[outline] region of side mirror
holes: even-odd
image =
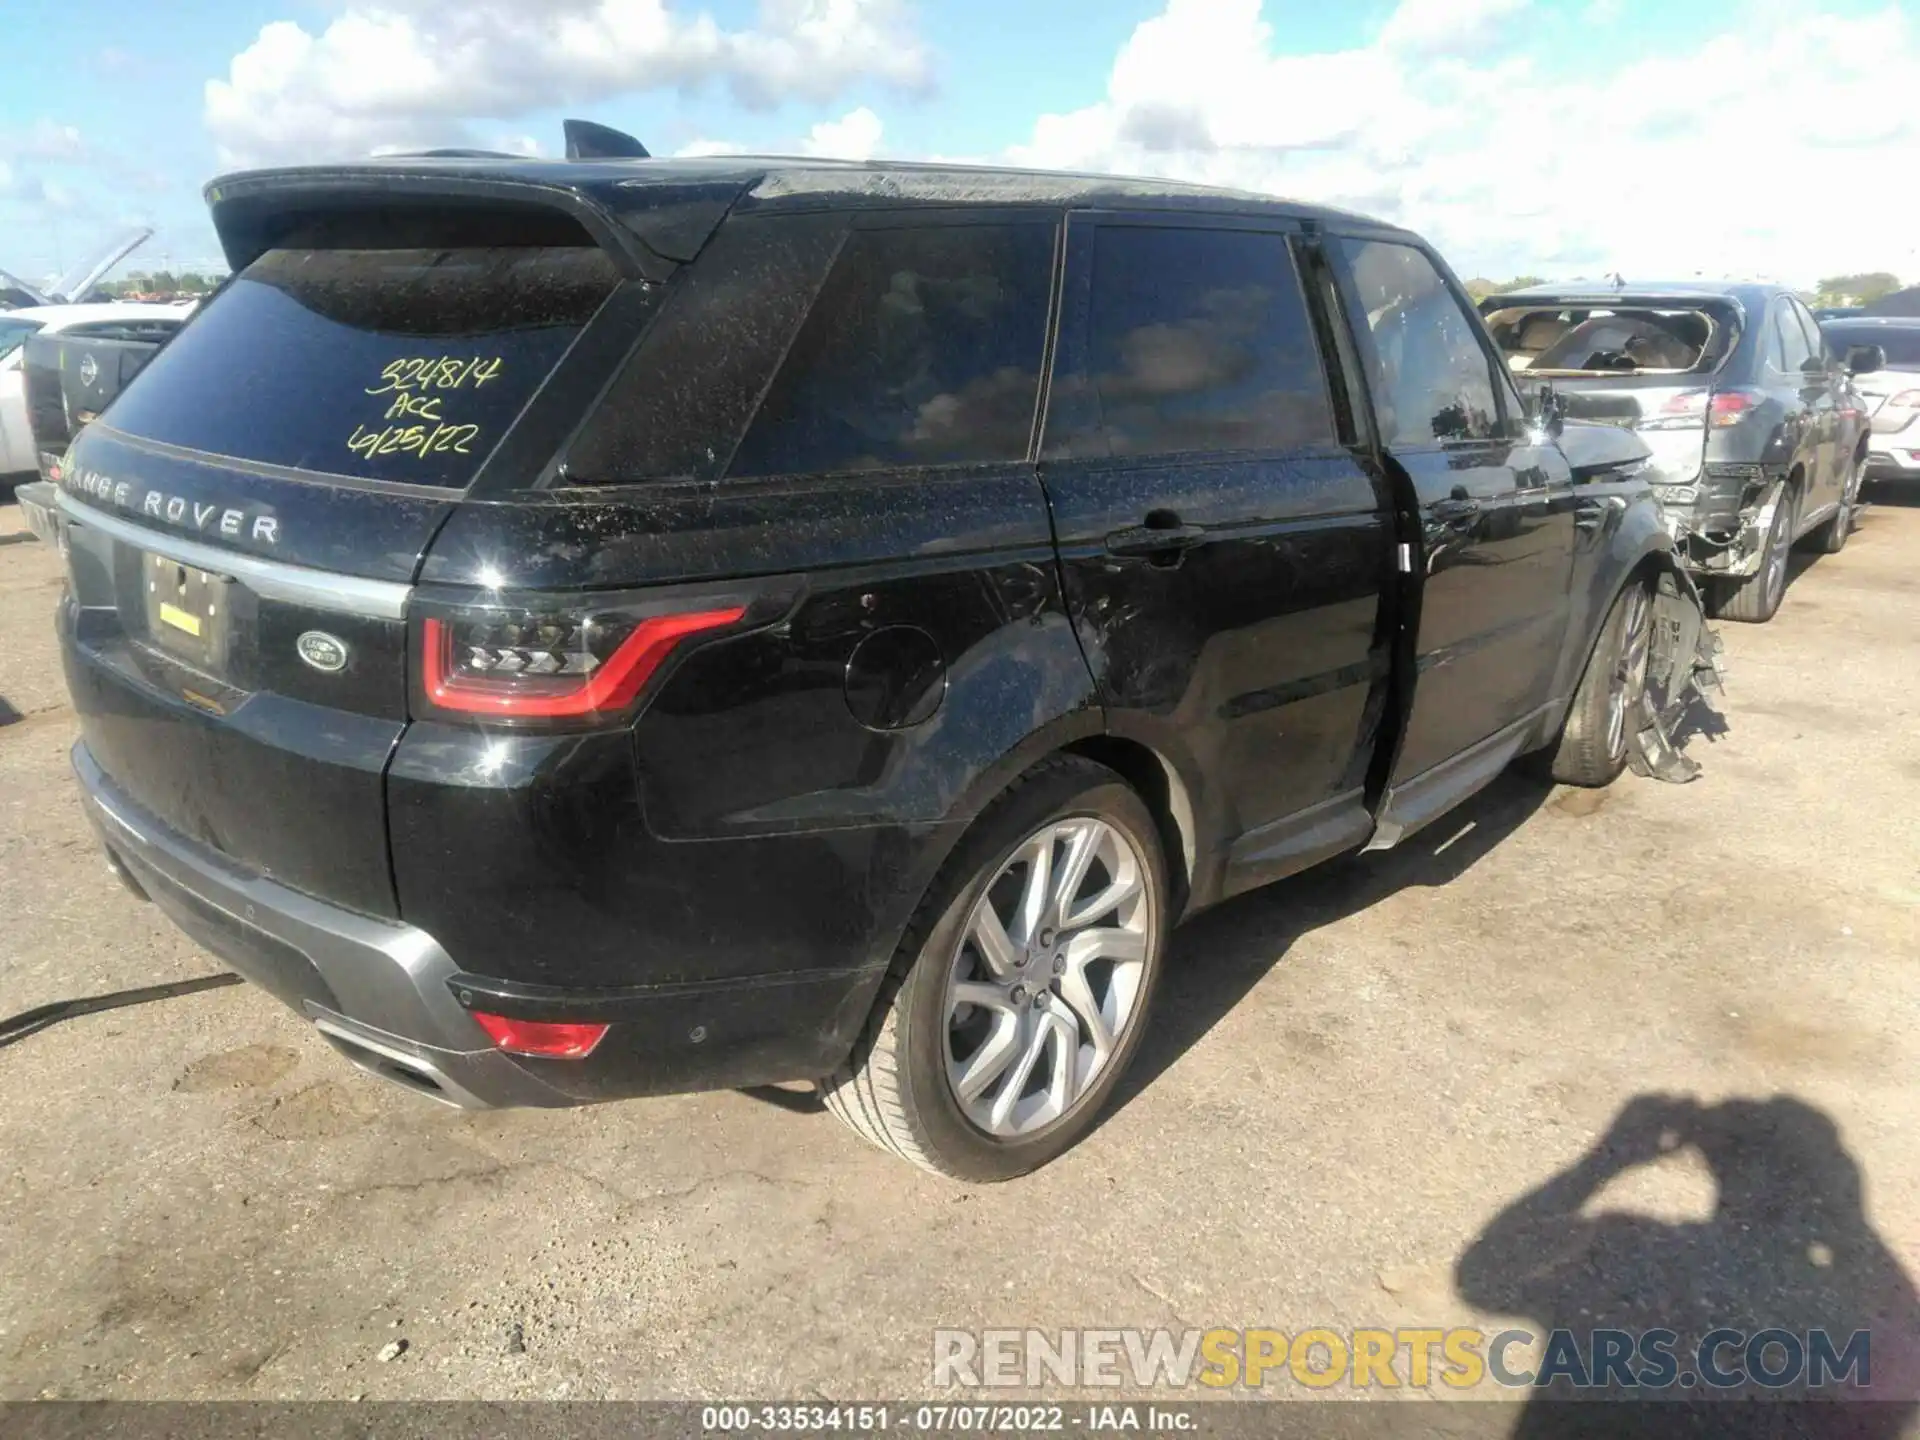
[[[1550,385],[1542,384],[1536,393],[1535,408],[1536,422],[1550,435],[1557,438],[1563,431],[1568,411],[1568,400]]]
[[[1884,349],[1878,345],[1856,345],[1849,348],[1846,358],[1846,366],[1850,375],[1869,374],[1880,370],[1887,364]]]

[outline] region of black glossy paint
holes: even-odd
[[[1121,770],[1155,805],[1177,881],[1194,907],[1365,840],[1388,788],[1567,698],[1613,593],[1665,539],[1647,491],[1586,440],[1580,474],[1506,389],[1499,439],[1407,449],[1384,443],[1324,250],[1326,215],[1299,207],[1132,182],[960,172],[647,161],[554,165],[416,160],[219,182],[211,193],[229,253],[244,260],[294,214],[395,194],[556,207],[619,254],[630,275],[463,495],[425,495],[233,466],[91,429],[73,453],[83,503],[142,517],[139,486],[280,521],[274,540],[198,532],[208,544],[412,586],[412,624],[320,615],[238,591],[234,646],[219,676],[181,676],[137,624],[136,547],[98,535],[75,545],[64,641],[87,751],[141,807],[246,869],[429,933],[454,961],[458,1004],[535,1018],[607,1019],[614,1027],[590,1062],[521,1062],[561,1092],[583,1099],[818,1075],[844,1057],[920,900],[972,818],[1046,754],[1076,746]],[[740,479],[727,467],[853,230],[933,224],[1006,225],[1012,217],[1061,236],[1042,374],[1026,453],[999,461]],[[1267,236],[1308,387],[1286,392],[1298,432],[1275,433],[1264,391],[1219,447],[1131,451],[1111,438],[1166,393],[1096,373],[1082,239],[1120,225],[1212,227]],[[415,693],[419,614],[537,594],[546,606],[598,591],[636,592],[673,607],[744,604],[743,624],[678,650],[632,713],[581,729],[426,718]],[[337,676],[303,665],[295,642],[308,627],[332,632],[355,659]],[[1104,392],[1099,445],[1048,446],[1087,416],[1073,407]]]
[[[1555,446],[1529,444],[1523,437],[1392,452],[1412,481],[1421,512],[1424,570],[1419,615],[1415,707],[1394,773],[1396,781],[1418,774],[1546,703],[1566,639],[1574,530],[1574,499],[1570,468]]]
[[[1409,560],[1420,581],[1413,609],[1413,699],[1390,775],[1395,786],[1419,776],[1549,702],[1567,635],[1574,535],[1573,469],[1556,443],[1532,432],[1524,408],[1461,286],[1438,256],[1400,238],[1362,231],[1343,237],[1338,230],[1328,246],[1345,315],[1358,318],[1376,310],[1379,297],[1363,292],[1357,257],[1384,248],[1435,285],[1423,303],[1457,333],[1452,360],[1485,397],[1477,408],[1491,407],[1458,438],[1445,438],[1444,410],[1428,419],[1426,405],[1392,429],[1383,421],[1377,427],[1386,459],[1407,488],[1418,536]],[[1376,418],[1388,414],[1388,359],[1366,323],[1350,322]]]
[[[248,692],[175,663],[123,627],[111,608],[83,608],[69,596],[59,610],[66,678],[88,752],[140,806],[179,833],[293,888],[368,915],[396,915],[388,860],[382,773],[406,723],[393,715],[363,714],[264,690]]]
[[[1061,326],[1040,468],[1052,507],[1070,608],[1114,732],[1138,740],[1171,762],[1187,789],[1198,847],[1209,855],[1240,836],[1317,805],[1353,783],[1354,758],[1368,740],[1362,713],[1388,659],[1376,644],[1391,557],[1386,497],[1353,454],[1340,445],[1285,225],[1262,231],[1174,228],[1166,216],[1077,218],[1067,237]],[[1248,396],[1200,377],[1231,374],[1244,365],[1246,328],[1225,316],[1258,310],[1276,340],[1303,352],[1312,377],[1308,393],[1278,397],[1256,382]],[[1143,389],[1156,398],[1170,443],[1214,447],[1256,434],[1248,454],[1114,454]],[[1108,278],[1095,258],[1144,254],[1162,261],[1197,243],[1236,270],[1201,267],[1193,279],[1162,279],[1120,263]],[[1300,412],[1294,424],[1248,423],[1285,407]]]

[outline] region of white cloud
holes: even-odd
[[[0,154],[14,160],[24,159],[43,162],[74,163],[84,162],[92,157],[78,127],[41,118],[23,132],[0,132]]]
[[[734,142],[710,139],[696,139],[674,152],[676,158],[701,158],[737,155],[746,153],[745,147]]]
[[[224,165],[309,161],[367,154],[374,149],[473,143],[471,122],[651,90],[724,83],[742,104],[761,108],[790,100],[825,102],[856,81],[876,80],[910,90],[928,83],[928,56],[906,22],[901,0],[762,0],[754,27],[725,30],[712,17],[655,0],[474,0],[455,6],[424,0],[358,0],[315,35],[294,21],[271,22],[230,64],[227,76],[205,85],[204,117]]]
[[[879,117],[869,108],[861,107],[850,112],[838,120],[822,122],[813,126],[802,146],[803,153],[814,156],[854,160],[870,159],[877,150],[883,131],[883,125]]]
[[[1383,46],[1416,55],[1459,54],[1486,43],[1502,25],[1528,6],[1529,0],[1402,0],[1383,28],[1380,39]]]
[[[1920,109],[1894,101],[1920,91],[1920,18],[1892,0],[1876,13],[1826,14],[1771,0],[1715,30],[1704,23],[1647,33],[1635,61],[1589,64],[1554,26],[1555,11],[1527,0],[1401,0],[1370,44],[1306,54],[1288,31],[1289,7],[1260,0],[1164,0],[1114,54],[1103,99],[1079,109],[1039,115],[1000,159],[1024,165],[1150,174],[1224,184],[1342,206],[1407,224],[1429,236],[1464,274],[1762,274],[1805,285],[1822,274],[1883,268],[1920,275],[1920,235],[1898,202],[1868,204],[1920,170]],[[347,0],[316,34],[290,21],[269,25],[206,91],[206,120],[227,164],[310,160],[448,143],[526,149],[503,122],[536,110],[651,89],[720,84],[749,106],[792,99],[825,116],[836,95],[875,82],[910,90],[927,82],[929,57],[906,23],[907,0],[763,0],[752,28],[728,31],[689,0]],[[885,132],[879,116],[864,106],[818,122],[790,145],[802,153],[866,159],[879,151]],[[722,131],[681,146],[682,156],[743,153]],[[1585,22],[1617,15],[1619,0],[1584,0]]]
[[[1920,109],[1880,101],[1920,92],[1920,23],[1896,6],[1856,17],[1781,10],[1778,23],[1664,31],[1636,63],[1582,72],[1577,55],[1527,56],[1524,0],[1403,0],[1373,45],[1331,53],[1291,54],[1256,0],[1166,0],[1164,11],[1139,25],[1114,58],[1105,99],[1077,111],[1042,115],[1007,157],[1017,164],[1149,174],[1239,186],[1368,212],[1422,230],[1466,273],[1689,275],[1705,272],[1769,275],[1804,285],[1824,273],[1875,268],[1920,272],[1920,244],[1903,206],[1879,215],[1864,201],[1895,177],[1920,173]]]

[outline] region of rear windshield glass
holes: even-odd
[[[1886,366],[1904,369],[1920,369],[1920,325],[1901,327],[1828,323],[1821,327],[1829,347],[1837,357],[1844,359],[1849,349],[1855,346],[1879,346],[1884,352]]]
[[[111,406],[106,423],[137,436],[227,457],[366,479],[463,488],[619,278],[611,259],[594,247],[515,247],[468,249],[278,249],[265,253],[212,300]]]
[[[1620,375],[1710,373],[1726,358],[1738,333],[1731,310],[1623,305],[1611,308],[1548,305],[1499,309],[1486,316],[1488,327],[1512,369],[1570,374]]]

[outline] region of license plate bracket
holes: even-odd
[[[231,624],[230,579],[158,554],[146,553],[142,558],[148,639],[161,651],[216,676],[224,673]]]

